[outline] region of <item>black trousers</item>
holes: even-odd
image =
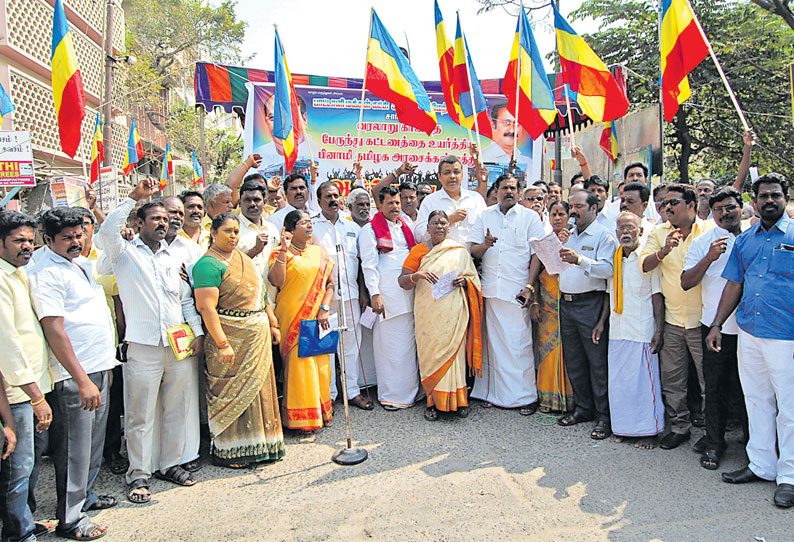
[[[705,339],[709,331],[708,327],[701,325],[701,331],[703,339],[703,370],[705,385],[705,406],[704,410],[706,426],[706,435],[709,449],[715,449],[721,452],[726,448],[725,434],[728,417],[737,401],[742,405],[737,413],[745,435],[748,435],[748,421],[743,399],[743,393],[739,379],[737,351],[738,335],[722,334],[721,352],[712,352],[706,347]]]
[[[608,319],[598,345],[592,342],[592,331],[596,325],[602,309],[603,295],[594,295],[589,297],[572,301],[560,300],[560,325],[563,354],[567,371],[574,393],[575,412],[585,414],[595,414],[598,421],[609,421],[608,376],[607,354],[608,350]]]
[[[118,365],[112,370],[113,376],[113,381],[108,394],[108,409],[103,456],[108,459],[121,453],[122,434],[121,417],[124,412],[123,377],[122,370],[122,366]]]

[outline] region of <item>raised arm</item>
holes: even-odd
[[[154,179],[145,179],[140,181],[126,199],[107,215],[102,227],[96,235],[104,254],[108,256],[111,262],[116,261],[127,248],[129,243],[121,237],[121,229],[125,224],[130,213],[139,200],[150,197],[155,192],[155,187],[159,187],[159,182]]]
[[[227,178],[225,185],[229,187],[232,191],[232,203],[235,208],[238,204],[240,196],[239,192],[239,188],[248,171],[252,168],[258,167],[262,161],[261,155],[257,154],[251,154],[245,158],[245,160],[232,171]]]
[[[405,162],[397,168],[382,178],[372,189],[372,196],[376,203],[376,208],[380,211],[379,192],[385,187],[390,185],[403,174],[413,174],[417,166],[413,165],[408,162]]]
[[[592,176],[592,172],[589,166],[588,160],[581,147],[573,146],[571,150],[572,157],[578,161],[583,177],[586,180]]]
[[[745,131],[743,135],[743,141],[744,145],[742,158],[739,167],[736,180],[733,185],[734,188],[741,193],[742,192],[742,188],[749,172],[752,148],[754,141],[754,134],[750,131]]]
[[[473,142],[470,145],[469,152],[473,159],[475,164],[475,175],[477,180],[477,184],[473,190],[479,193],[487,202],[487,188],[489,173],[480,159],[479,146]]]

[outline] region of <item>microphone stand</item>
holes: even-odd
[[[344,331],[348,330],[346,317],[345,306],[342,293],[341,272],[339,272],[338,303],[338,314],[340,319],[339,332],[339,343],[341,354],[339,357],[340,363],[346,433],[346,447],[339,450],[333,454],[332,459],[335,463],[342,465],[354,465],[364,462],[368,457],[368,453],[364,448],[352,448],[352,433],[350,420],[346,379],[344,336]],[[342,243],[337,243],[336,248],[338,267],[341,262],[345,262]]]

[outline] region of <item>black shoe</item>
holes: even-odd
[[[696,415],[692,416],[691,421],[692,425],[697,428],[704,428],[705,426],[705,417],[701,415]]]
[[[691,438],[691,434],[687,431],[686,433],[675,433],[673,432],[669,433],[660,440],[659,444],[660,448],[668,450],[676,448]]]
[[[520,408],[519,411],[520,415],[525,416],[530,416],[536,413],[539,404],[537,400],[535,402]]]
[[[794,506],[794,485],[785,483],[778,485],[774,495],[774,504],[781,508],[789,508]]]
[[[765,481],[759,477],[747,466],[736,471],[728,472],[722,472],[721,477],[723,482],[734,484],[741,484],[759,481]]]
[[[693,446],[693,451],[697,453],[702,453],[707,449],[708,445],[708,441],[706,435],[703,435]]]

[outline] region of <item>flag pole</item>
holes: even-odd
[[[476,110],[474,99],[474,90],[472,84],[471,76],[469,68],[469,63],[466,39],[461,26],[461,35],[463,43],[464,62],[466,67],[467,79],[470,91],[470,99],[474,120],[474,125],[478,148],[482,151],[481,141],[480,137],[478,121],[477,119],[478,113]],[[457,15],[459,20],[459,11],[455,11]],[[471,129],[469,129],[470,135],[470,142],[471,140]]]
[[[740,106],[734,92],[731,87],[721,65],[718,60],[710,42],[701,25],[689,0],[685,0],[686,3],[693,15],[694,20],[698,28],[701,33],[706,44],[710,55],[715,65],[732,102],[739,116],[745,131],[750,131],[750,127]]]
[[[520,6],[519,20],[518,27],[519,31],[517,64],[516,71],[516,90],[515,94],[516,98],[515,109],[515,120],[513,128],[513,144],[511,160],[515,160],[517,144],[516,129],[516,125],[518,124],[519,114],[519,93],[521,74],[521,38],[522,30],[521,17],[524,11],[523,0],[522,0]]]
[[[365,62],[365,71],[362,83],[362,89],[361,93],[359,117],[357,128],[357,135],[355,145],[355,150],[353,158],[353,165],[358,161],[358,154],[359,142],[361,135],[361,126],[363,121],[364,99],[365,99],[367,75],[368,70],[370,45],[372,37],[372,25],[374,14],[374,7],[371,7],[369,26]]]
[[[661,82],[662,66],[661,68],[662,58],[661,42],[662,32],[662,0],[659,0],[658,5],[658,34],[660,50],[660,65],[659,96],[659,103],[660,107],[659,112],[660,144],[660,152],[661,156],[660,165],[660,182],[664,182],[664,131],[665,127],[664,118],[664,96]],[[648,184],[650,189],[651,183],[652,172],[649,172]]]
[[[299,120],[301,132],[304,136],[304,140],[306,143],[310,158],[311,162],[314,163],[313,152],[307,136],[305,124],[303,120],[303,116],[301,113],[299,107]],[[278,31],[276,22],[274,24],[274,29],[277,36],[278,36]],[[281,41],[279,36],[279,42]],[[294,84],[293,87],[294,90]]]
[[[564,92],[566,100],[567,108],[567,115],[568,119],[571,138],[571,145],[572,147],[576,146],[574,132],[574,127],[572,119],[571,108],[571,104],[569,96],[569,85],[566,83],[564,83]]]

